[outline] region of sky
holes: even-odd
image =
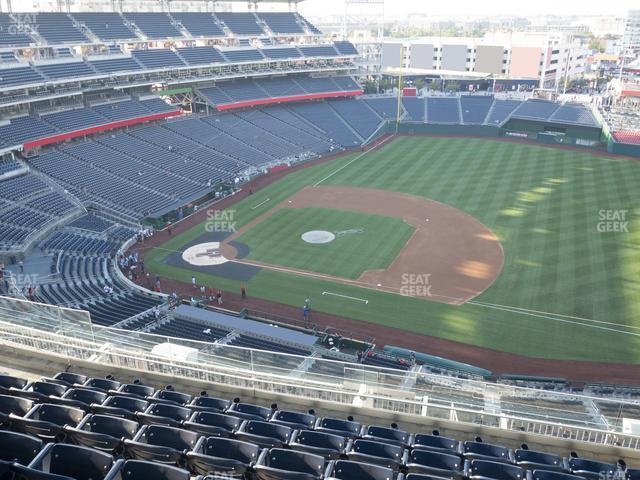
[[[444,15],[460,15],[464,14],[475,15],[483,14],[494,15],[508,15],[512,14],[529,15],[557,14],[562,15],[601,15],[624,16],[629,9],[640,9],[640,0],[559,0],[537,0],[533,1],[511,0],[456,0],[452,2],[442,1],[414,0],[385,0],[385,11],[387,15],[406,15],[412,13],[423,13],[437,16]],[[344,0],[307,0],[299,4],[299,10],[302,14],[311,16],[340,15],[344,13]],[[357,7],[353,6],[352,10],[357,11]]]

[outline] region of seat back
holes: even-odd
[[[24,416],[32,409],[33,405],[33,401],[23,398],[16,397],[8,395],[0,395],[0,418],[2,413],[6,415],[12,414],[20,416]]]
[[[257,461],[260,450],[258,446],[251,443],[226,438],[210,437],[203,443],[201,453],[209,456],[236,460],[245,464],[249,464]]]
[[[29,467],[48,473],[68,476],[80,480],[102,480],[114,465],[114,458],[110,455],[87,447],[60,443],[58,444],[49,444],[42,451],[32,462]]]
[[[112,480],[190,480],[190,474],[188,471],[172,466],[145,461],[135,460],[127,460],[119,464],[117,472]]]
[[[8,462],[16,462],[27,465],[34,459],[37,453],[41,450],[43,443],[40,439],[29,435],[4,430],[0,430],[0,460]]]
[[[83,431],[108,435],[115,438],[128,438],[130,439],[134,437],[138,428],[137,422],[122,418],[96,414],[94,415],[90,415],[84,419],[79,427]]]
[[[194,398],[188,406],[193,410],[200,409],[204,410],[219,411],[221,412],[226,410],[230,406],[231,402],[228,400],[211,397],[204,396],[200,396]]]
[[[409,456],[409,463],[424,466],[441,470],[449,470],[453,472],[457,472],[462,470],[463,462],[459,456],[434,451],[414,449]]]
[[[325,459],[321,456],[303,452],[274,448],[269,450],[265,458],[267,466],[276,469],[286,471],[303,473],[320,476],[324,472],[325,466]]]
[[[470,465],[469,476],[471,479],[476,478],[489,478],[493,480],[522,480],[525,476],[525,471],[520,467],[504,463],[482,460],[473,460]]]
[[[149,425],[143,427],[135,438],[138,441],[142,441],[146,444],[172,448],[180,451],[194,449],[198,438],[198,434],[194,432],[182,429],[175,428],[163,425]]]
[[[458,441],[450,438],[437,435],[421,434],[416,434],[414,438],[413,447],[416,448],[421,448],[441,450],[446,450],[457,451],[459,445]]]
[[[344,480],[352,480],[356,479],[361,480],[393,480],[394,476],[394,471],[390,468],[382,466],[359,462],[339,460],[335,462],[330,475],[333,478]]]

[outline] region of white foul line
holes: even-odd
[[[384,139],[383,141],[369,149],[363,152],[350,161],[345,164],[314,184],[313,187],[317,187],[326,180],[330,178],[334,175],[350,165],[357,160],[361,158],[372,150],[386,143],[389,139],[394,138],[390,136]]]
[[[269,199],[271,198],[267,198],[267,199],[260,203],[252,207],[252,209],[255,209],[261,206],[271,200]]]
[[[344,298],[363,302],[368,305],[368,300],[355,297],[329,292],[324,291],[323,293],[322,291],[322,295],[329,295],[336,296]]]

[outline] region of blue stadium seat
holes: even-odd
[[[468,470],[467,475],[470,480],[522,480],[526,477],[525,470],[520,467],[514,465],[510,465],[502,462],[498,462],[483,460],[471,460]]]
[[[311,453],[322,456],[328,459],[338,459],[344,454],[347,446],[347,441],[345,437],[338,435],[322,432],[310,430],[296,430],[293,434],[289,443],[290,448]]]
[[[521,467],[530,470],[549,470],[564,471],[567,469],[563,459],[559,456],[547,453],[525,449],[517,449],[514,453],[515,463]]]
[[[215,413],[219,412],[223,412],[231,405],[231,401],[223,399],[203,395],[194,397],[192,401],[186,406],[193,411],[206,411]]]
[[[411,444],[412,436],[407,432],[394,427],[384,427],[371,425],[363,428],[361,434],[362,438],[369,440],[373,440],[388,443],[400,445],[405,447]]]
[[[12,430],[36,436],[46,441],[52,441],[61,433],[64,425],[77,426],[84,416],[84,411],[76,408],[59,405],[45,403],[41,403],[34,406],[26,415],[22,416],[10,413],[9,420]]]
[[[459,454],[461,451],[461,447],[460,442],[454,439],[434,434],[415,434],[411,447],[414,449],[425,449],[450,454]]]
[[[356,439],[354,442],[353,439],[348,447],[346,455],[349,460],[381,465],[398,471],[403,461],[404,448],[402,446],[362,439]]]
[[[228,412],[233,415],[242,418],[250,420],[268,420],[276,409],[274,408],[269,408],[257,405],[249,404],[240,402],[238,399],[235,399],[228,409]]]
[[[0,430],[0,462],[17,462],[23,465],[28,465],[34,459],[38,452],[42,449],[43,443],[39,438],[30,435],[4,430]]]
[[[343,460],[332,462],[327,470],[328,474],[325,478],[328,480],[394,480],[396,476],[393,470],[383,466],[370,464],[359,462]]]
[[[513,462],[514,456],[512,450],[502,446],[479,442],[468,441],[463,443],[463,447],[462,452],[465,459],[471,460],[478,459],[494,461]]]
[[[144,461],[134,460],[129,460],[125,461],[119,461],[113,468],[109,480],[147,480],[151,479],[156,480],[190,480],[190,473],[186,470],[179,468],[173,466]]]
[[[195,411],[187,421],[183,422],[183,427],[196,432],[202,435],[221,437],[229,437],[239,428],[243,421],[240,417],[207,411]]]
[[[59,480],[70,478],[78,480],[101,480],[105,479],[115,464],[113,457],[109,454],[81,446],[59,443],[46,445],[28,466],[24,467],[14,464],[14,468],[17,472],[17,478],[25,480],[44,480],[49,478]]]
[[[143,425],[156,424],[160,424],[175,427],[181,427],[183,421],[188,420],[191,415],[191,411],[189,409],[175,405],[159,403],[151,403],[144,412],[138,412],[136,415],[137,420]]]
[[[242,478],[248,470],[257,462],[260,451],[260,447],[254,444],[233,439],[210,437],[201,437],[194,448],[186,454],[187,461],[191,470],[197,474],[206,474],[210,472],[218,472],[223,475],[227,475],[227,478]]]
[[[291,437],[293,430],[289,427],[268,422],[253,420],[245,420],[235,432],[235,436],[239,439],[248,442],[256,444],[264,448],[281,448],[287,444]]]
[[[23,417],[32,409],[34,404],[33,401],[25,398],[21,398],[9,395],[2,395],[0,397],[0,424],[3,424],[7,422],[11,414],[19,417]]]
[[[315,429],[317,431],[339,435],[351,438],[359,437],[361,432],[362,427],[360,423],[356,422],[351,419],[344,420],[326,417],[318,418]]]
[[[584,477],[567,473],[560,472],[551,470],[539,469],[534,469],[531,475],[531,480],[584,480]]]
[[[404,462],[409,472],[421,473],[445,478],[454,479],[461,478],[463,474],[463,468],[464,464],[459,456],[435,451],[419,449],[414,449],[405,457]]]
[[[255,476],[257,480],[313,480],[322,478],[326,467],[326,462],[323,457],[304,452],[275,448],[262,452],[255,467]]]
[[[145,411],[149,407],[149,403],[143,399],[131,396],[117,395],[110,396],[100,405],[94,405],[92,410],[96,413],[120,417],[128,419],[137,419],[136,415]]]
[[[138,424],[134,421],[107,415],[89,414],[83,418],[81,422],[75,427],[65,426],[63,430],[64,434],[65,442],[88,447],[111,453],[119,454],[122,447],[122,443],[124,439],[133,439],[138,429]]]
[[[70,388],[59,398],[50,398],[51,403],[79,408],[87,412],[93,408],[93,405],[99,405],[103,403],[109,395],[107,393],[95,390],[82,388]]]
[[[616,465],[604,462],[587,459],[573,457],[569,459],[568,466],[571,473],[585,478],[595,480],[604,478],[612,478],[613,474],[617,471]]]
[[[124,441],[124,454],[126,458],[151,461],[179,466],[184,464],[186,452],[193,450],[198,439],[198,434],[194,432],[162,425],[144,425],[136,434],[133,439]]]
[[[276,410],[273,414],[269,421],[280,425],[284,425],[294,429],[313,429],[317,419],[313,411],[313,410],[306,414],[299,412],[280,410]]]

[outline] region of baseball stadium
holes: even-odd
[[[371,45],[321,28],[298,11],[299,1],[199,2],[182,9],[171,0],[128,11],[121,2],[61,2],[55,11],[22,12],[0,7],[0,478],[23,480],[324,480],[640,480],[640,69],[640,63],[624,57],[606,89],[566,95],[574,58],[567,57],[564,73],[555,71],[561,49],[477,42],[468,50],[450,39],[374,43],[379,54],[372,71]],[[496,72],[488,58],[498,52]],[[456,70],[459,54],[469,58]]]

